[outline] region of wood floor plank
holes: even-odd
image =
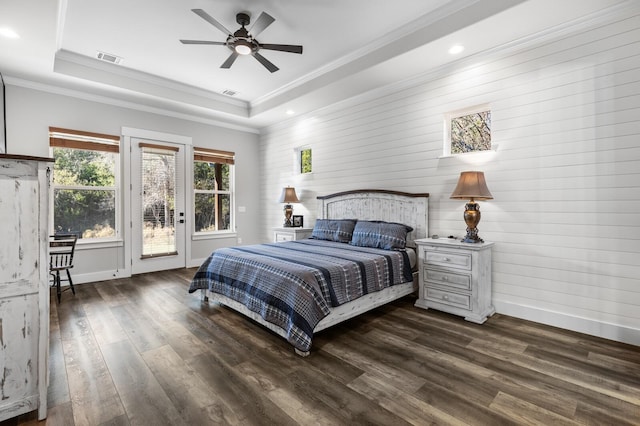
[[[604,378],[598,375],[594,375],[592,371],[580,370],[580,366],[562,364],[538,358],[527,354],[517,355],[505,355],[492,353],[492,356],[498,357],[504,361],[529,369],[554,378],[559,378],[568,383],[571,383],[585,389],[612,397],[635,404],[640,403],[640,386],[622,384],[614,379]],[[475,348],[476,351],[482,351],[481,349]]]
[[[278,377],[281,372],[270,369],[259,363],[250,360],[233,368],[243,375],[254,387],[258,388],[277,406],[295,421],[299,424],[336,425],[340,424],[340,420],[331,410],[324,410],[316,404],[311,404],[304,400],[294,389],[282,386],[282,380]]]
[[[404,342],[398,343],[399,338],[391,334],[376,330],[367,334],[374,336],[376,341],[380,341],[389,346],[403,345],[407,352],[408,363],[403,364],[403,368],[413,374],[420,376],[425,376],[431,381],[438,380],[442,387],[456,388],[462,393],[473,396],[475,401],[484,401],[487,396],[493,397],[497,391],[508,391],[528,399],[562,415],[572,415],[575,411],[577,400],[575,396],[561,394],[554,388],[534,380],[523,380],[516,375],[502,373],[499,367],[491,364],[499,360],[483,353],[475,354],[467,350],[456,352],[452,351],[456,346],[450,346],[439,350],[427,345],[414,344],[409,346]],[[472,393],[475,383],[485,394]],[[442,379],[437,379],[432,373],[439,373]],[[422,365],[410,360],[422,360]]]
[[[412,393],[424,385],[427,382],[422,378],[406,372],[403,370],[389,368],[388,366],[397,365],[397,362],[388,361],[389,358],[386,353],[374,356],[353,350],[354,345],[347,344],[347,345],[336,342],[331,342],[326,344],[322,349],[326,351],[350,364],[355,365],[367,373],[376,374],[384,378],[387,384],[408,393]]]
[[[225,402],[211,387],[204,383],[200,376],[175,352],[171,346],[167,345],[145,352],[142,356],[148,366],[186,424],[239,424],[240,422],[233,410],[226,406]]]
[[[197,339],[206,347],[208,352],[215,352],[216,356],[225,360],[225,362],[231,365],[235,365],[245,361],[251,356],[246,350],[246,348],[224,329],[218,326],[215,322],[214,317],[209,315],[203,316],[189,311],[175,316],[174,319],[181,324]]]
[[[344,384],[333,378],[333,369],[327,370],[330,374],[326,374],[324,370],[318,370],[314,368],[303,368],[285,376],[286,386],[295,390],[307,404],[318,406],[325,406],[324,410],[328,410],[340,418],[339,424],[358,425],[391,425],[398,426],[407,423],[399,416],[391,412],[367,398],[362,398],[362,395],[349,387],[348,383],[353,382],[357,377]]]
[[[103,345],[127,339],[128,337],[124,330],[118,321],[112,310],[106,304],[94,303],[84,303],[83,308],[92,330],[94,336],[99,345]]]
[[[49,385],[47,399],[48,407],[53,407],[65,403],[70,402],[69,388],[68,384],[65,359],[62,344],[58,319],[57,304],[52,302],[50,309],[50,330],[49,353]]]
[[[100,349],[92,333],[81,338],[67,339],[62,341],[66,362],[66,370],[68,378],[70,396],[73,409],[74,420],[76,425],[86,425],[99,424],[109,421],[118,416],[124,414],[124,410],[108,369],[105,363]]]
[[[637,406],[628,406],[618,410],[604,409],[601,407],[596,407],[580,401],[577,408],[574,420],[580,424],[599,425],[632,426],[638,426],[640,423],[640,408]]]
[[[104,357],[129,420],[132,425],[176,425],[189,424],[184,422],[180,414],[160,385],[157,379],[144,361],[133,343],[127,340],[112,343],[101,347]]]
[[[497,412],[502,414],[514,420],[519,424],[524,425],[562,425],[573,426],[579,424],[572,420],[525,401],[504,393],[500,392],[490,407]]]
[[[167,344],[166,336],[160,326],[155,323],[150,315],[136,305],[130,303],[126,303],[111,308],[113,314],[127,335],[129,339],[136,347],[139,352],[144,352]]]
[[[404,393],[393,386],[390,386],[385,377],[372,373],[365,373],[349,384],[349,387],[362,394],[374,401],[384,408],[394,413],[409,423],[415,425],[435,424],[452,425],[468,425],[453,415],[438,409],[423,401],[409,394]]]
[[[270,425],[292,425],[297,424],[264,393],[260,387],[255,386],[254,382],[236,370],[232,366],[228,364],[215,353],[210,352],[196,357],[187,361],[188,365],[194,369],[202,379],[206,383],[213,389],[215,395],[223,395],[226,405],[231,408],[238,418],[241,424],[257,425],[261,424]]]

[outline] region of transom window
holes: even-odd
[[[119,136],[50,127],[49,132],[54,161],[53,174],[53,233],[74,233],[81,239],[105,239],[114,238],[119,235],[117,213],[120,209],[119,184]]]
[[[299,147],[295,149],[296,157],[296,168],[295,172],[298,174],[307,174],[312,173],[312,151],[311,147]]]
[[[207,233],[234,230],[233,200],[234,190],[234,173],[235,153],[231,152],[202,148],[194,148],[194,233]]]

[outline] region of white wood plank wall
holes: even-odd
[[[464,202],[448,199],[462,170],[483,170],[495,200],[480,202],[483,215],[479,228],[482,238],[496,243],[493,253],[493,299],[498,312],[640,345],[640,68],[640,13],[637,9],[591,22],[567,33],[566,29],[537,42],[509,48],[425,75],[265,129],[261,137],[262,202],[265,208],[264,240],[271,238],[270,228],[282,224],[282,206],[276,202],[283,185],[295,186],[303,204],[294,205],[294,214],[304,214],[306,225],[314,225],[317,195],[358,188],[379,188],[431,193],[429,233],[463,236],[465,227],[462,217]],[[443,113],[484,103],[491,105],[495,152],[443,158]],[[294,174],[294,147],[310,145],[313,155],[313,175],[301,176]]]

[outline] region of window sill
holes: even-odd
[[[216,239],[229,238],[236,238],[237,233],[232,231],[224,232],[200,233],[190,235],[192,241],[204,240]]]
[[[469,156],[481,156],[485,155],[490,156],[496,154],[497,150],[497,147],[496,147],[489,150],[477,151],[463,153],[443,155],[439,156],[438,159],[457,158],[463,158]]]
[[[76,250],[86,250],[108,248],[119,247],[123,247],[124,243],[122,239],[117,239],[112,239],[98,240],[92,239],[94,240],[88,239],[89,240],[82,239],[78,239],[76,247]]]

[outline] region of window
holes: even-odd
[[[296,174],[307,174],[312,172],[312,149],[309,147],[300,147],[295,149],[296,153]]]
[[[487,105],[477,107],[468,109],[447,114],[445,121],[445,155],[491,150],[491,111]]]
[[[201,148],[194,148],[194,232],[199,233],[204,233],[234,230],[233,203],[233,171],[235,153],[231,152]]]
[[[120,234],[117,217],[120,210],[119,183],[119,136],[49,127],[50,143],[55,161],[53,169],[53,233],[73,233],[82,239],[101,239],[114,238]]]
[[[144,142],[140,142],[139,146],[141,153],[141,201],[142,209],[141,216],[143,241],[141,255],[142,259],[161,255],[177,255],[175,223],[176,177],[176,155],[179,149],[171,147]]]

